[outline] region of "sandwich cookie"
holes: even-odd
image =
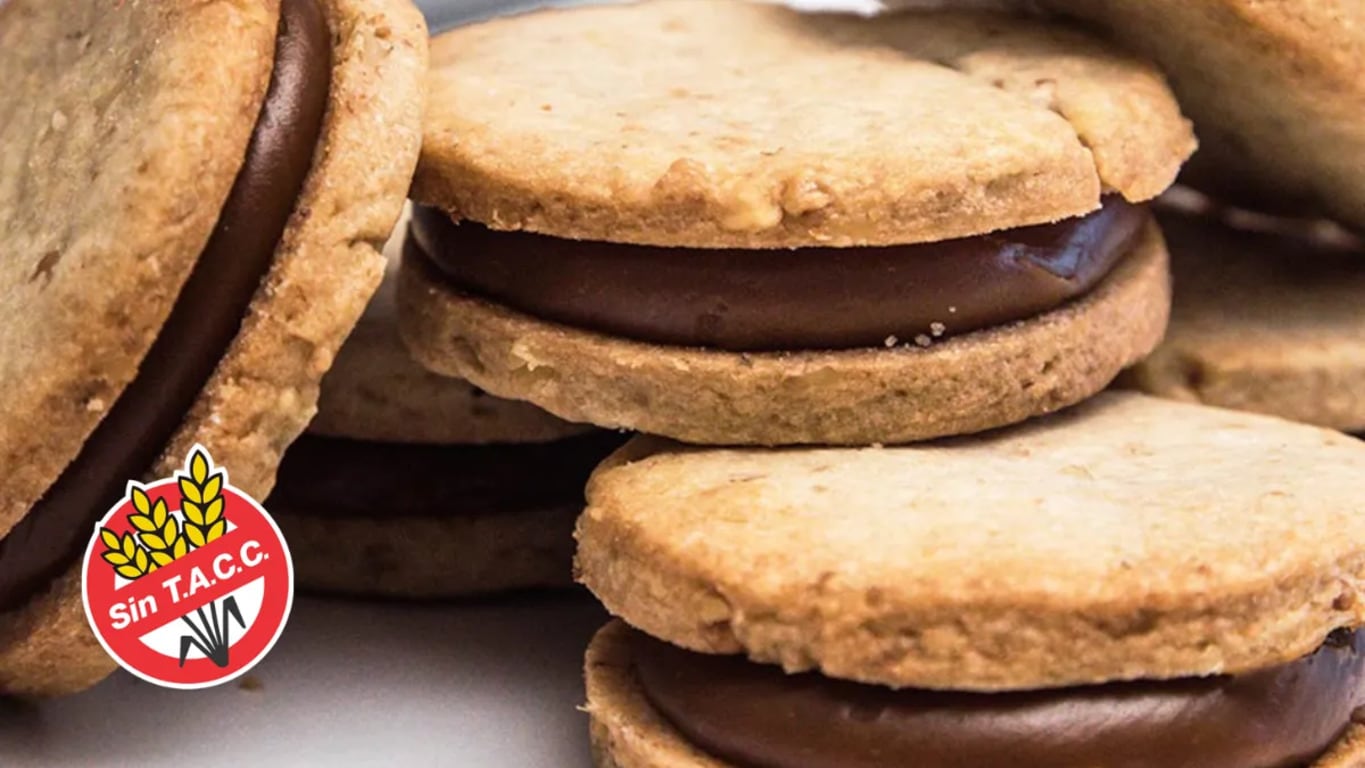
[[[318,416],[285,456],[272,497],[267,503],[289,542],[300,587],[330,593],[418,598],[456,596],[510,589],[570,585],[574,520],[582,510],[583,487],[593,468],[626,439],[620,435],[564,422],[528,404],[491,398],[465,382],[430,373],[413,362],[402,347],[396,327],[394,291],[403,237],[398,233],[389,244],[390,270],[383,285],[323,381]]]
[[[1164,328],[1169,302],[1165,246],[1141,204],[1167,187],[1195,144],[1172,96],[1155,70],[1073,32],[998,14],[931,12],[881,21],[807,17],[783,8],[718,0],[662,0],[637,4],[548,11],[458,29],[435,40],[432,97],[415,187],[414,246],[399,293],[404,337],[420,362],[439,373],[463,377],[499,396],[528,400],[568,420],[652,432],[696,443],[856,443],[904,441],[989,429],[1073,404],[1096,392],[1155,345]]]
[[[134,479],[169,475],[194,443],[203,443],[243,491],[262,499],[271,485],[279,457],[313,415],[319,380],[382,277],[381,246],[399,213],[419,146],[427,36],[421,16],[406,0],[261,0],[249,3],[74,0],[11,0],[0,7],[0,204],[5,257],[0,266],[0,397],[6,403],[0,450],[0,692],[23,695],[63,694],[91,685],[114,667],[90,633],[82,610],[79,559],[97,522]]]
[[[1254,208],[1329,215],[1358,230],[1365,230],[1365,5],[1355,0],[1291,0],[1269,3],[1252,0],[1038,0],[1042,6],[1098,23],[1127,45],[1158,62],[1168,72],[1183,109],[1193,118],[1202,148],[1189,167],[1186,180],[1208,192]]]
[[[1173,315],[1169,335],[1155,353],[1125,376],[1125,384],[1162,396],[1263,413],[1352,432],[1365,432],[1365,275],[1365,244],[1355,241],[1244,227],[1262,222],[1242,220],[1240,229],[1216,216],[1163,210],[1160,221],[1169,238],[1176,281]]]
[[[598,634],[587,656],[588,704],[597,765],[777,768],[943,766],[1286,768],[1356,766],[1365,761],[1365,644],[1365,522],[1357,499],[1365,444],[1336,432],[1260,416],[1115,392],[1053,417],[985,435],[897,448],[780,450],[691,448],[646,439],[630,444],[594,475],[578,530],[580,579],[621,619]]]

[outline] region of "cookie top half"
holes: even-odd
[[[639,439],[598,470],[588,489],[589,507],[578,528],[580,577],[616,615],[653,636],[697,651],[739,653],[795,671],[817,669],[832,677],[903,687],[986,691],[1049,688],[1118,680],[1190,677],[1263,668],[1311,654],[1335,628],[1358,626],[1365,617],[1365,517],[1359,513],[1359,479],[1365,471],[1365,444],[1337,433],[1258,416],[1125,394],[1110,394],[1054,417],[982,436],[897,448],[773,450],[690,449]]]
[[[1145,201],[1167,187],[1194,146],[1193,134],[1157,70],[1066,28],[990,13],[922,12],[875,21],[806,16],[778,7],[722,0],[653,0],[645,3],[544,11],[458,29],[435,39],[423,155],[413,190],[416,201],[501,229],[523,229],[561,237],[666,246],[765,248],[819,245],[880,245],[942,240],[1078,216],[1097,209],[1105,192]]]

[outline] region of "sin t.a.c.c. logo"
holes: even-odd
[[[226,468],[215,467],[209,452],[197,444],[190,452],[184,469],[174,476],[145,485],[129,482],[125,496],[112,508],[97,527],[83,562],[83,591],[86,615],[101,645],[121,666],[144,680],[169,688],[196,689],[222,684],[247,672],[267,654],[282,632],[293,602],[293,571],[288,549],[275,523],[258,502],[229,484]]]

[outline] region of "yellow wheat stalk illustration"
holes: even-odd
[[[223,474],[212,470],[208,459],[202,451],[195,451],[187,463],[187,471],[176,476],[182,501],[183,522],[170,514],[165,499],[160,499],[154,503],[142,488],[133,487],[130,498],[136,512],[127,517],[137,532],[120,535],[107,528],[101,528],[100,539],[106,550],[100,555],[122,577],[133,580],[143,577],[185,556],[190,552],[220,538],[226,531],[226,521],[224,517]]]

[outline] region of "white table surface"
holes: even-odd
[[[234,683],[208,691],[184,692],[157,688],[120,672],[86,693],[38,705],[0,704],[0,767],[21,768],[56,766],[225,767],[360,766],[590,768],[581,677],[583,652],[592,633],[606,620],[602,610],[585,595],[566,593],[526,595],[464,604],[392,604],[306,598],[299,600],[284,634],[273,652],[250,674],[260,685],[253,690]]]

